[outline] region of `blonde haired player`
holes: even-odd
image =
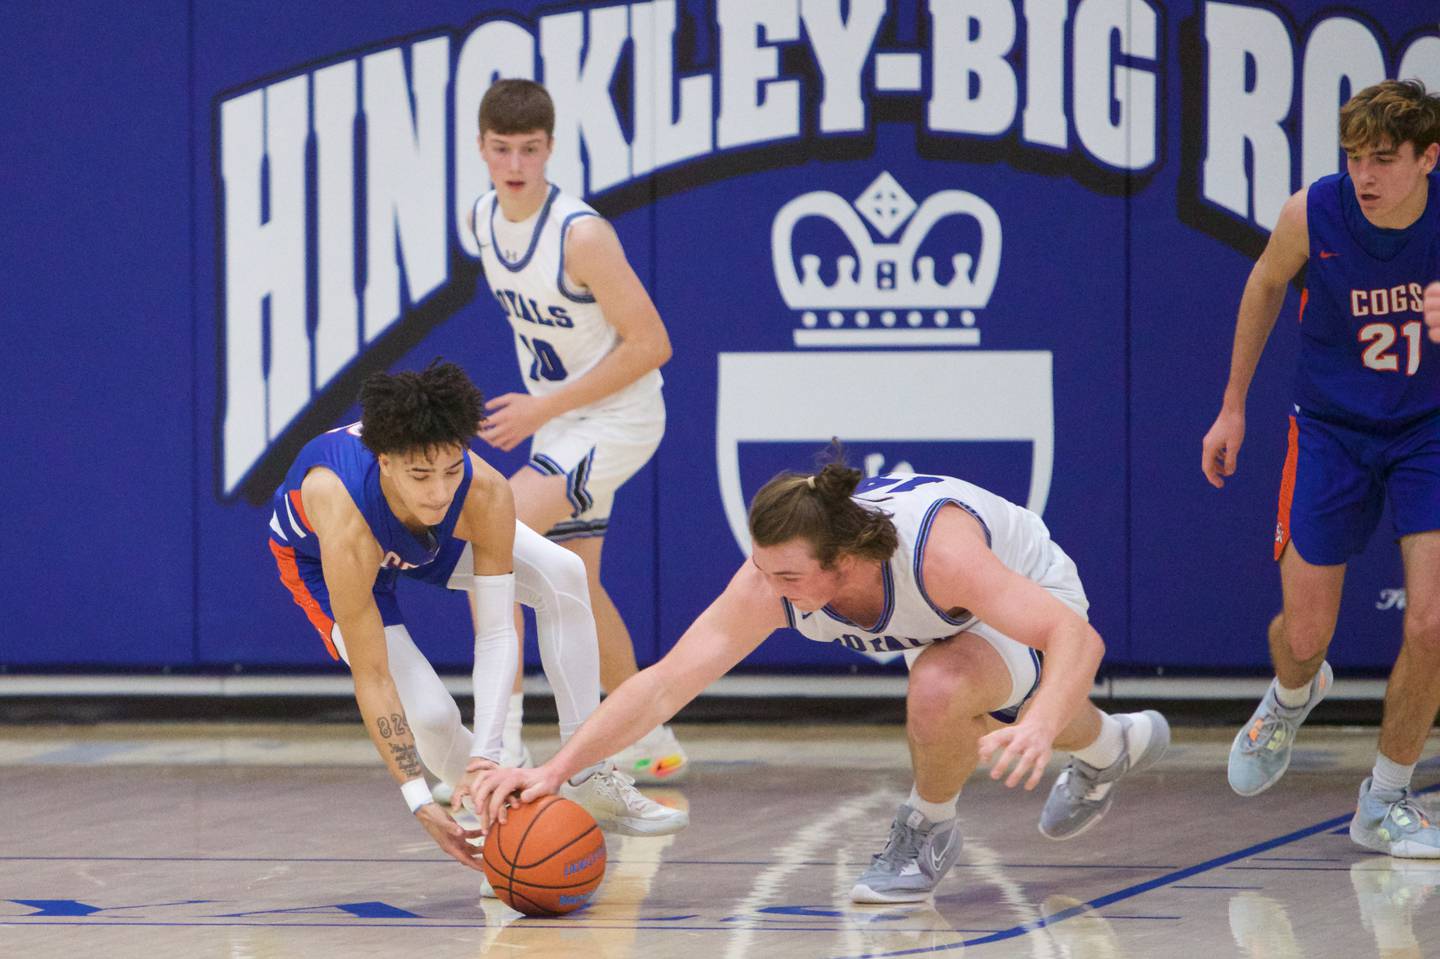
[[[652,458],[666,427],[660,368],[672,355],[668,335],[659,313],[627,260],[615,230],[589,206],[549,183],[544,172],[553,144],[554,106],[544,87],[527,79],[499,79],[486,91],[479,109],[479,148],[494,185],[472,209],[472,224],[489,290],[510,321],[527,393],[503,393],[490,402],[480,438],[506,452],[531,439],[529,462],[510,478],[518,519],[579,555],[584,563],[599,636],[602,688],[612,690],[637,671],[630,633],[600,579],[602,549],[616,490]],[[643,781],[677,781],[685,772],[686,756],[669,728],[660,725],[614,759],[622,771]],[[505,730],[506,763],[522,765],[529,761],[520,736],[522,705],[518,675]]]

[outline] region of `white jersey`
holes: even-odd
[[[970,512],[983,526],[991,549],[1006,567],[1046,587],[1084,617],[1088,605],[1070,560],[1051,539],[1044,521],[1036,514],[982,488],[956,478],[921,475],[876,476],[862,481],[852,498],[863,507],[888,513],[898,533],[898,548],[882,569],[885,605],[876,624],[856,624],[828,607],[812,613],[802,613],[782,599],[789,624],[810,640],[840,644],[859,652],[890,652],[915,650],[979,625],[977,618],[966,609],[942,609],[934,603],[923,579],[924,550],[935,517],[941,508],[952,503]]]
[[[505,219],[492,189],[474,203],[474,230],[487,283],[511,323],[521,373],[530,394],[549,394],[588,372],[616,347],[620,336],[604,316],[588,287],[575,288],[564,273],[564,242],[567,229],[576,218],[599,215],[584,202],[564,194],[553,184],[546,200],[533,216],[518,224]],[[628,406],[649,398],[659,391],[663,379],[654,369],[621,390],[567,414],[581,416]]]

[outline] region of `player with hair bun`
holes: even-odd
[[[1031,790],[1038,784],[1054,747],[1073,753],[1043,806],[1039,829],[1051,839],[1070,839],[1095,825],[1112,805],[1114,785],[1126,774],[1157,762],[1169,743],[1169,725],[1157,711],[1108,716],[1087,701],[1105,646],[1086,618],[1088,603],[1073,562],[1051,539],[1041,517],[973,484],[947,476],[901,474],[868,478],[844,465],[836,449],[833,460],[815,474],[785,473],[770,481],[754,496],[749,515],[753,554],[665,657],[616,689],[555,757],[536,770],[491,770],[477,778],[472,792],[483,822],[504,817],[504,802],[517,793],[523,802],[554,791],[570,772],[621,748],[676,712],[781,627],[790,626],[811,640],[867,650],[903,652],[910,667],[906,727],[916,782],[896,813],[887,844],[851,890],[856,902],[904,902],[925,899],[959,858],[962,843],[956,813],[960,789],[981,760],[992,762],[991,776]]]

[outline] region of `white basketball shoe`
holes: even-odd
[[[685,828],[689,822],[688,811],[669,808],[646,797],[635,789],[633,778],[608,765],[592,774],[580,784],[563,783],[559,794],[578,803],[592,815],[603,829],[626,835],[645,836],[669,835]]]

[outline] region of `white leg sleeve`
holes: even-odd
[[[390,673],[406,715],[422,762],[438,778],[453,785],[458,783],[465,772],[469,754],[471,735],[463,725],[460,710],[431,664],[418,649],[402,624],[385,627]]]
[[[562,744],[599,705],[599,660],[597,632],[589,600],[585,567],[579,557],[517,521],[514,548],[516,595],[519,602],[535,609],[538,642],[543,668],[555,696]]]
[[[474,735],[469,754],[500,762],[504,724],[512,687],[518,666],[518,643],[514,623],[514,607],[516,595],[516,575],[508,573],[500,575],[474,576],[470,593],[476,626],[472,679],[475,705]]]

